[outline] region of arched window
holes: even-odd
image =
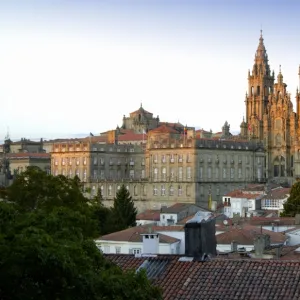
[[[252,85],[251,90],[251,96],[255,95],[254,94],[254,87]]]

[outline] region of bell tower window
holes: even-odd
[[[257,95],[260,95],[260,86],[257,86]]]

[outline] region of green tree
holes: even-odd
[[[297,213],[300,213],[300,181],[297,181],[292,187],[290,193],[290,195],[286,202],[284,204],[284,210],[281,214],[281,216],[290,216],[294,217]]]
[[[126,185],[122,185],[117,193],[115,199],[114,197],[114,201],[112,209],[112,215],[115,226],[114,230],[122,230],[127,228],[130,227],[136,226],[136,220],[137,210],[134,205],[134,201],[132,199],[129,192],[125,186]]]
[[[144,273],[124,272],[118,267],[105,259],[105,258],[97,248],[92,238],[97,237],[98,224],[95,218],[95,210],[104,208],[83,197],[78,179],[68,179],[62,176],[53,177],[36,168],[30,168],[25,172],[18,176],[15,182],[7,190],[7,198],[0,203],[0,300],[24,300],[35,299],[48,300],[89,299],[93,300],[116,299],[143,299],[148,300],[161,299],[161,290],[151,285]]]

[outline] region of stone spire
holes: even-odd
[[[268,62],[268,57],[266,49],[264,44],[264,40],[262,34],[262,29],[259,40],[259,43],[256,51],[255,56],[254,64],[252,74],[255,75],[265,75],[269,76],[270,74],[270,68]]]

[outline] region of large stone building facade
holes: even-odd
[[[296,112],[294,112],[290,94],[287,90],[287,84],[284,83],[281,67],[277,76],[277,82],[275,82],[275,75],[273,70],[272,74],[268,61],[268,57],[262,34],[260,35],[258,47],[255,54],[254,64],[251,72],[248,73],[248,90],[245,101],[246,107],[246,118],[241,125],[241,137],[248,139],[255,140],[263,142],[266,150],[266,176],[267,180],[288,181],[291,183],[296,179],[300,177],[300,146],[299,142],[300,132],[300,94],[297,88],[296,93]]]
[[[51,164],[52,174],[56,175],[60,174],[71,177],[77,175],[83,183],[85,191],[89,191],[89,196],[94,197],[100,189],[106,206],[111,206],[118,190],[122,184],[126,186],[133,198],[139,211],[147,209],[157,209],[163,206],[169,206],[177,202],[196,203],[207,208],[209,198],[221,203],[222,195],[233,189],[242,188],[250,182],[265,182],[265,153],[262,144],[255,141],[242,140],[232,137],[229,131],[229,123],[225,123],[218,138],[201,138],[193,127],[185,127],[177,123],[159,122],[156,127],[148,131],[147,135],[135,132],[126,128],[117,128],[113,135],[105,133],[100,136],[89,137],[82,139],[61,141],[53,144],[53,150],[51,154]],[[115,136],[114,142],[110,136]]]

